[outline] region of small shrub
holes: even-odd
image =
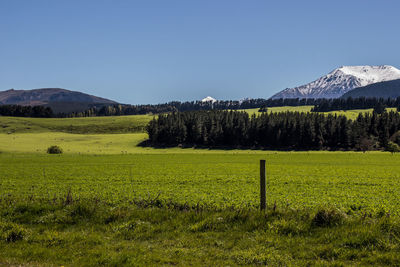
[[[62,148],[56,145],[54,145],[49,147],[48,146],[47,153],[50,154],[59,154],[63,153],[63,152]]]
[[[386,150],[392,153],[400,152],[400,146],[397,144],[393,142],[389,142],[387,146],[386,145]]]
[[[261,107],[258,111],[259,112],[267,112],[268,110],[268,108],[264,106],[265,107]]]
[[[312,220],[312,225],[320,227],[332,226],[336,226],[342,224],[346,216],[345,214],[338,210],[334,208],[323,208],[325,209],[320,209],[316,214]]]

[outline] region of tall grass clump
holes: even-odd
[[[343,224],[345,220],[346,216],[343,212],[335,208],[331,207],[326,207],[328,208],[320,208],[315,215],[312,220],[312,224],[313,226],[322,227],[337,226]]]
[[[9,243],[18,241],[22,240],[26,236],[27,232],[23,227],[17,224],[8,222],[0,222],[0,240]]]

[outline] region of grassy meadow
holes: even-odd
[[[0,117],[0,133],[11,134],[17,133],[60,132],[80,134],[94,134],[143,132],[147,123],[154,117],[151,115],[136,115],[134,116],[119,116],[97,117],[69,118],[36,118],[14,117]]]
[[[360,113],[372,113],[373,109],[359,109],[355,110],[350,110],[342,111],[344,110],[336,111],[324,112],[324,114],[341,115],[343,115],[350,119],[355,120]],[[268,108],[268,112],[270,113],[281,112],[291,111],[292,112],[311,112],[312,107],[314,106],[300,106],[296,107],[290,106],[284,106],[280,107],[272,107]],[[247,109],[242,111],[247,111],[250,115],[255,114],[259,114],[258,109]],[[387,108],[388,113],[390,111],[396,111],[396,108]]]
[[[155,198],[164,203],[178,203],[215,209],[234,208],[258,208],[259,159],[267,159],[267,203],[297,209],[318,207],[331,204],[346,211],[357,213],[368,212],[389,212],[394,216],[400,215],[400,164],[400,155],[380,152],[361,153],[351,152],[307,152],[207,151],[190,149],[186,154],[181,149],[180,153],[156,151],[149,153],[139,153],[115,155],[80,155],[12,154],[8,153],[0,154],[1,182],[1,191],[3,195],[26,199],[37,199],[59,197],[70,191],[77,197],[85,199],[99,198],[106,203],[115,204],[125,203],[137,199]]]
[[[375,265],[400,265],[400,155],[383,152],[285,152],[250,150],[214,150],[186,148],[157,149],[136,146],[147,138],[143,130],[152,115],[137,116],[105,117],[62,119],[41,119],[0,117],[0,265],[65,266],[221,265],[322,266]],[[267,160],[267,212],[259,212],[259,159]],[[60,145],[64,151],[62,155],[47,155],[46,150],[49,145]],[[269,108],[269,112],[285,111],[287,107]],[[360,111],[346,111],[345,116],[356,116]],[[309,107],[298,107],[306,112]],[[247,110],[250,114],[258,110]]]
[[[313,106],[300,106],[296,107],[292,106],[283,106],[281,107],[269,107],[268,110],[269,113],[278,112],[285,112],[289,111],[296,112],[310,112]],[[240,111],[245,111],[251,115],[255,114],[259,114],[258,109],[259,111],[259,108],[256,108],[252,109],[245,109]]]

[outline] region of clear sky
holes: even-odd
[[[209,95],[219,99],[266,98],[283,89],[300,85],[311,81],[342,65],[391,65],[400,68],[400,0],[352,0],[320,1],[216,0],[145,0],[139,1],[63,0],[0,0],[0,90],[57,87],[80,91],[131,104],[167,102],[173,100],[197,100]]]

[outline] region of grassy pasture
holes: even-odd
[[[328,266],[370,265],[400,265],[400,212],[399,208],[400,174],[399,156],[381,152],[365,153],[339,152],[290,152],[181,150],[178,154],[166,148],[155,153],[108,155],[72,154],[48,155],[41,153],[0,153],[0,265],[67,266],[84,266],[215,265]],[[258,161],[261,157],[267,159],[267,210],[266,214],[258,212]]]
[[[298,209],[332,205],[356,212],[368,212],[389,211],[393,215],[400,215],[400,155],[380,152],[361,153],[349,152],[290,152],[228,151],[222,152],[202,150],[190,150],[190,153],[174,153],[166,149],[152,153],[117,155],[63,155],[13,154],[6,153],[0,154],[0,188],[2,195],[11,195],[23,198],[42,198],[65,195],[68,190],[79,197],[88,199],[97,197],[109,203],[125,203],[133,199],[156,198],[166,202],[170,201],[192,205],[202,205],[216,208],[237,207],[256,207],[258,203],[259,159],[267,159],[267,198],[270,205],[275,202],[280,206],[286,206]]]
[[[117,116],[95,117],[71,118],[35,118],[13,117],[4,117],[0,116],[0,133],[10,134],[15,133],[60,132],[84,134],[122,133],[143,132],[146,125],[153,117],[152,115],[136,115],[132,116]]]
[[[343,115],[350,119],[355,120],[360,113],[372,113],[373,109],[360,109],[356,110],[350,110],[342,111],[344,110],[336,111],[324,112],[324,114],[341,115]],[[285,106],[281,107],[272,107],[268,108],[268,113],[281,112],[291,111],[294,112],[310,112],[313,106],[302,106],[296,107],[288,106]],[[255,114],[259,114],[258,109],[247,109],[242,111],[247,111],[250,115]],[[387,108],[388,113],[390,111],[396,111],[396,108]]]
[[[138,143],[146,139],[143,129],[152,116],[127,116],[63,119],[0,118],[0,265],[22,266],[88,266],[235,265],[305,266],[400,265],[400,155],[383,152],[278,152],[272,151],[185,149],[177,148],[161,149],[137,147]],[[262,214],[257,210],[259,191],[259,159],[267,159],[267,212]],[[49,155],[44,152],[51,145],[60,145],[66,153],[59,155]],[[360,111],[345,111],[346,116],[356,116]]]
[[[281,107],[269,107],[268,110],[269,113],[278,112],[284,112],[288,111],[297,112],[310,112],[313,106],[300,106],[296,107],[290,106],[283,106]],[[239,111],[246,111],[250,115],[257,114],[261,114],[258,112],[259,108],[255,108],[253,109],[244,109]]]
[[[151,151],[153,149],[145,149],[137,147],[137,144],[146,139],[147,135],[143,133],[115,134],[74,134],[59,132],[44,132],[40,133],[29,133],[7,134],[0,134],[0,151],[15,153],[44,153],[50,145],[58,145],[62,147],[65,153],[84,154],[112,154],[131,153]]]

